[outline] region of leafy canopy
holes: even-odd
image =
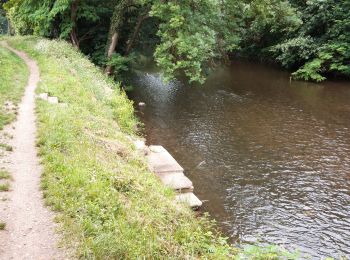
[[[105,1],[91,0],[10,0],[4,5],[13,28],[18,34],[34,34],[52,38],[60,38],[69,40],[78,48],[90,56],[95,63],[103,67],[108,67],[107,71],[118,78],[122,72],[128,70],[129,66],[138,55],[152,55],[168,80],[183,72],[191,82],[204,82],[206,69],[221,60],[237,55],[280,63],[284,67],[295,71],[293,78],[318,81],[324,80],[328,75],[350,76],[349,66],[350,54],[350,2],[334,0],[184,0],[109,0]],[[3,16],[0,8],[0,23]]]

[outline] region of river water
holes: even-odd
[[[186,175],[193,181],[196,195],[205,202],[203,209],[216,219],[226,235],[235,243],[277,244],[289,249],[298,249],[304,256],[308,255],[312,259],[328,256],[350,258],[350,82],[329,82],[318,84],[290,81],[288,73],[272,67],[246,62],[236,62],[229,67],[220,69],[211,75],[203,86],[192,86],[180,81],[163,84],[160,74],[152,70],[137,72],[133,84],[136,88],[130,95],[136,104],[141,101],[146,103],[146,107],[138,109],[138,115],[145,124],[145,136],[149,144],[163,145],[185,169]]]

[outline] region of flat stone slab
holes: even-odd
[[[186,190],[187,192],[189,191],[193,191],[193,185],[192,181],[188,178],[181,172],[167,172],[169,173],[165,173],[157,174],[157,175],[161,180],[164,185],[171,188],[175,190],[181,191]]]
[[[170,154],[168,151],[161,146],[150,146],[150,152],[148,156],[147,156],[150,168],[156,173],[173,172],[183,172],[184,170]]]
[[[202,206],[202,202],[192,193],[181,193],[183,194],[179,194],[175,196],[176,201],[187,204],[188,205],[192,208],[198,208]]]
[[[135,146],[136,149],[139,150],[144,150],[146,148],[145,141],[143,140],[134,140],[133,142]]]
[[[149,145],[150,150],[152,151],[150,152],[158,153],[167,152],[167,151],[163,146],[155,145],[151,145],[150,147]]]

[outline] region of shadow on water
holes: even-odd
[[[167,85],[163,84],[160,74],[151,70],[136,73],[133,84],[136,88],[130,95],[136,103],[141,101],[148,104],[137,113],[145,124],[145,134],[149,144],[161,144],[169,150],[185,169],[187,174],[194,183],[196,194],[203,200],[208,200],[204,207],[220,224],[233,241],[281,244],[290,250],[295,248],[315,259],[320,257],[345,255],[350,258],[350,89],[350,82],[329,82],[318,84],[289,81],[289,74],[280,70],[253,63],[238,62],[229,67],[216,71],[203,86],[193,87],[179,81],[174,81]]]

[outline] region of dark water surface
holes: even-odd
[[[145,134],[149,144],[160,144],[167,148],[184,168],[188,177],[193,181],[196,193],[201,200],[207,200],[204,207],[221,225],[226,234],[234,241],[246,242],[273,243],[284,246],[289,249],[297,248],[314,260],[326,256],[338,257],[342,255],[350,259],[350,82],[329,82],[318,84],[299,82],[290,82],[288,73],[267,66],[251,63],[236,62],[232,67],[214,72],[203,87],[193,87],[180,82],[173,82],[167,85],[163,84],[159,74],[152,72],[138,72],[134,83],[136,87],[131,96],[136,102],[144,101],[147,105],[139,111],[139,116],[145,124]]]

